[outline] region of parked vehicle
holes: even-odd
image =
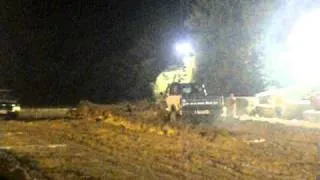
[[[18,99],[12,90],[6,89],[0,89],[0,115],[1,119],[7,119],[16,118],[21,110],[21,107],[18,101]]]

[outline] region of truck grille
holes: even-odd
[[[187,106],[183,106],[182,108],[183,112],[185,109],[185,111],[196,110],[207,110],[214,109],[214,106],[212,105],[185,105]]]

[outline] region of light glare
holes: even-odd
[[[189,55],[193,53],[193,49],[191,45],[192,44],[186,43],[178,43],[180,44],[176,44],[176,50],[178,54],[183,55]]]
[[[314,84],[318,83],[320,77],[320,73],[317,72],[320,70],[320,51],[319,47],[320,37],[320,22],[319,24],[320,16],[320,9],[313,11],[309,13],[305,13],[294,25],[290,34],[288,38],[287,66],[291,69],[291,73],[296,82],[308,82]]]

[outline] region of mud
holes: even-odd
[[[96,105],[86,102],[79,106],[77,111],[71,113],[68,118],[54,121],[47,120],[30,122],[14,121],[0,121],[0,149],[4,149],[15,155],[17,159],[28,159],[30,163],[19,162],[25,166],[42,174],[44,178],[55,179],[291,179],[315,179],[317,173],[318,161],[317,145],[320,139],[320,129],[293,127],[265,122],[228,120],[215,122],[214,125],[204,124],[194,125],[181,122],[167,123],[164,119],[165,115],[156,107],[145,102],[125,103],[118,105]]]

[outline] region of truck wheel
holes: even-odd
[[[11,113],[7,115],[6,118],[7,120],[11,119],[9,120],[14,120],[18,118],[18,114],[16,113]]]
[[[165,110],[166,108],[166,103],[163,101],[162,100],[159,104],[160,111],[161,110]]]
[[[212,112],[214,113],[212,114],[208,117],[208,120],[207,120],[209,124],[213,124],[213,123],[221,118],[221,112],[219,111],[214,111],[216,112]]]
[[[215,120],[219,120],[221,117],[221,116],[220,112],[216,112],[215,116],[214,114],[213,117],[214,122]]]
[[[276,107],[274,111],[275,114],[277,118],[283,118],[282,113],[282,108]]]

